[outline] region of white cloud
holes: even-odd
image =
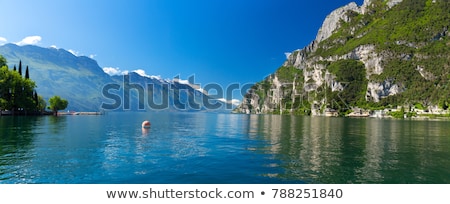
[[[39,43],[42,39],[42,37],[40,36],[30,36],[26,37],[19,42],[15,43],[16,44],[20,46],[27,45],[35,45]]]
[[[231,101],[228,101],[224,98],[219,98],[221,99],[217,99],[222,102],[231,104],[236,106],[240,105],[240,100],[236,99],[232,99]]]
[[[57,49],[59,48],[55,45],[51,45],[50,48]]]
[[[232,99],[231,103],[236,106],[239,106],[241,103],[241,101],[237,99]]]
[[[121,68],[108,67],[104,67],[103,70],[106,73],[111,76],[118,75],[124,75],[128,74],[128,71],[127,70],[123,71],[119,69]]]
[[[0,45],[3,45],[7,43],[7,39],[3,37],[0,37]]]
[[[67,51],[76,56],[79,56],[79,52],[77,51],[75,51],[71,49],[70,49]]]
[[[93,59],[98,55],[94,54],[91,54],[90,53],[89,58]]]

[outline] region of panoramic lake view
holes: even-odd
[[[85,184],[102,183],[125,184],[129,183],[160,184],[249,183],[253,184],[280,183],[348,184],[353,183],[423,183],[450,184],[450,121],[400,119],[346,118],[314,117],[295,116],[194,113],[109,113],[101,116],[15,117],[0,116],[0,183],[81,183]],[[151,129],[141,129],[141,122],[148,119],[151,123]]]

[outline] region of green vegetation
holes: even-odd
[[[384,70],[381,75],[372,75],[370,80],[381,81],[393,78],[394,83],[402,85],[405,91],[399,95],[384,99],[383,104],[394,103],[401,105],[411,101],[426,104],[437,104],[441,101],[446,99],[450,93],[449,79],[450,67],[450,40],[448,36],[450,17],[450,3],[446,0],[405,0],[391,9],[387,9],[385,1],[379,0],[373,4],[366,15],[351,12],[347,13],[351,21],[341,21],[341,27],[328,39],[321,43],[315,55],[325,56],[342,55],[349,53],[357,47],[363,45],[375,45],[376,52],[384,56],[383,66]],[[423,68],[423,73],[427,73],[426,78],[418,71],[418,67]]]
[[[365,67],[363,63],[359,61],[355,60],[339,60],[329,65],[328,69],[332,74],[336,76],[336,80],[342,84],[343,84],[343,90],[339,92],[339,91],[332,92],[328,88],[328,100],[334,108],[340,112],[344,112],[349,111],[350,107],[357,106],[361,106],[366,104],[365,98],[365,94],[367,90],[367,85],[368,81],[365,77]]]
[[[304,82],[304,77],[303,70],[292,66],[282,66],[277,70],[275,74],[282,85],[281,86],[280,90],[282,97],[281,103],[275,107],[274,114],[280,114],[280,105],[282,108],[282,114],[307,115],[311,115],[311,106],[306,97],[302,94],[303,90]],[[293,89],[295,85],[295,90]]]
[[[400,119],[401,118],[407,118],[416,117],[417,115],[417,113],[416,112],[406,111],[405,110],[403,106],[400,110],[401,111],[395,111],[387,113],[394,118]]]
[[[28,65],[26,69],[24,78],[21,73],[22,69],[22,63],[20,60],[18,70],[15,65],[13,70],[9,70],[8,68],[6,59],[0,55],[0,66],[1,64],[0,73],[0,110],[11,111],[12,116],[13,115],[41,114],[45,112],[46,106],[47,104],[43,97],[37,94],[35,90],[36,86],[35,82],[30,79]],[[58,96],[50,98],[50,108],[54,111],[65,109],[68,104],[67,100],[62,99]]]
[[[6,64],[6,60],[0,55],[0,65],[2,65],[0,69],[0,110],[7,110],[11,111],[13,115],[18,114],[23,114],[36,113],[38,110],[39,102],[37,97],[37,93],[33,90],[36,87],[35,82],[28,78],[23,78],[21,73],[13,70],[9,70]],[[22,68],[21,61],[19,65],[19,70],[23,69]]]
[[[246,104],[249,111],[253,113],[257,113],[257,110],[261,110],[265,108],[265,113],[278,114],[311,115],[311,106],[306,95],[302,94],[304,82],[303,70],[291,66],[287,67],[283,66],[276,71],[276,73],[269,76],[262,81],[257,83],[252,87],[250,92],[246,94],[244,103]],[[278,102],[272,103],[274,97],[280,97]],[[256,104],[251,104],[252,98],[258,103]],[[277,84],[274,83],[275,76],[278,80]]]
[[[9,69],[12,70],[14,63],[18,67],[20,59],[23,65],[22,69],[24,75],[26,75],[26,66],[29,66],[29,74],[31,79],[36,82],[38,94],[44,97],[47,102],[50,97],[54,95],[58,95],[69,101],[69,106],[70,110],[79,111],[97,111],[102,103],[102,97],[100,92],[105,84],[112,83],[120,83],[117,77],[111,77],[104,73],[95,61],[87,57],[76,57],[69,53],[63,49],[44,48],[36,46],[18,46],[14,44],[7,44],[0,47],[0,55],[3,55],[8,61]],[[133,96],[132,100],[135,100],[135,96]]]
[[[3,56],[0,55],[0,67],[6,66],[7,61],[6,60]]]
[[[450,105],[450,101],[449,103],[448,99],[441,99],[439,102],[438,107],[444,110],[448,110],[448,109]]]
[[[274,97],[270,91],[275,89],[273,78],[268,78],[257,84],[253,90],[259,97],[259,105],[271,105],[274,113],[310,113],[312,108],[323,113],[326,108],[336,109],[341,116],[350,112],[356,107],[373,111],[400,106],[413,107],[417,110],[427,110],[434,105],[444,110],[448,110],[450,106],[450,11],[450,0],[405,0],[390,8],[385,0],[373,0],[364,14],[348,10],[346,20],[341,20],[339,28],[335,30],[330,37],[314,45],[313,51],[305,54],[306,67],[300,69],[291,65],[280,67],[275,74],[283,86],[277,90],[281,100],[272,104],[268,104],[266,97]],[[372,74],[360,60],[352,54],[359,46],[369,46],[374,47],[374,51],[368,57],[376,56],[382,69],[381,74]],[[398,88],[398,93],[387,96],[382,94],[379,102],[375,102],[369,96],[366,100],[368,82],[377,82],[395,84]],[[414,112],[402,110],[389,113],[394,117],[400,118],[416,116]],[[336,84],[328,84],[330,79],[325,75],[327,71],[332,75],[334,81],[343,86],[341,91],[331,90],[333,85],[336,90]],[[322,83],[314,81],[321,72],[313,70],[322,69]],[[295,94],[293,90],[291,85],[295,85]],[[333,60],[343,58],[347,60]],[[306,83],[304,76],[308,76]],[[298,54],[297,50],[293,55]]]
[[[414,106],[414,108],[421,110],[425,110],[426,108],[420,103],[416,103]]]
[[[57,116],[58,110],[62,110],[68,107],[68,101],[59,97],[60,96],[54,96],[50,98],[49,101],[50,104],[49,109],[53,111],[54,115]]]
[[[379,56],[383,58],[383,73],[379,75],[370,75],[370,81],[380,81],[389,80],[396,84],[400,85],[404,92],[383,99],[378,103],[368,102],[359,104],[359,106],[368,108],[414,104],[438,105],[444,110],[448,108],[448,97],[450,93],[450,40],[449,36],[450,8],[450,2],[446,0],[405,0],[389,10],[385,1],[379,0],[373,3],[366,14],[361,14],[351,11],[347,13],[350,21],[340,21],[340,28],[336,30],[332,36],[320,43],[316,52],[312,53],[313,56],[319,56],[323,57],[344,55],[351,52],[360,45],[374,45]],[[336,73],[332,65],[327,69],[334,74]]]
[[[428,117],[433,119],[438,118],[450,118],[450,114],[421,114],[422,117]]]
[[[288,82],[293,83],[293,82],[295,78],[298,82],[299,79],[303,79],[303,70],[296,68],[292,66],[287,67],[283,66],[276,71],[276,74],[278,78],[281,82]]]
[[[47,106],[47,104],[45,100],[42,96],[38,96],[38,107],[37,105],[38,111],[42,112],[40,113],[45,112],[45,110]]]
[[[330,38],[320,43],[320,49],[314,54],[323,56],[340,55],[346,54],[350,52],[360,45],[376,45],[379,51],[388,50],[386,49],[408,53],[404,51],[411,51],[415,50],[414,46],[408,46],[408,43],[429,42],[437,39],[444,29],[448,27],[448,22],[450,22],[450,3],[446,0],[438,0],[434,3],[430,0],[404,0],[396,6],[388,10],[384,0],[378,0],[373,3],[367,14],[361,14],[350,11],[347,15],[351,20],[347,22],[343,21],[340,22],[341,26]],[[434,46],[430,47],[432,50],[440,48]],[[397,43],[399,41],[406,43]]]

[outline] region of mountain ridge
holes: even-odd
[[[316,37],[310,44],[303,48],[290,53],[281,67],[274,73],[254,86],[247,94],[236,112],[245,113],[291,113],[319,115],[323,115],[327,109],[338,109],[343,115],[357,108],[370,109],[380,109],[405,105],[409,107],[424,106],[428,109],[441,109],[448,105],[450,71],[449,64],[450,47],[448,27],[450,6],[448,1],[430,0],[392,0],[388,1],[376,0],[365,0],[362,6],[351,3],[332,12],[325,20]]]
[[[30,79],[37,83],[36,92],[47,100],[54,95],[58,95],[68,100],[69,104],[67,110],[74,111],[104,111],[106,106],[108,111],[217,111],[222,112],[229,108],[227,104],[218,99],[213,98],[209,96],[204,92],[197,90],[195,86],[190,84],[184,84],[183,81],[169,80],[164,80],[149,76],[142,76],[140,73],[130,72],[124,75],[116,76],[110,76],[101,68],[95,60],[85,56],[76,56],[72,53],[64,49],[47,48],[31,45],[19,46],[15,44],[6,44],[0,47],[0,55],[4,56],[10,68],[16,65],[21,61],[24,66],[29,66]],[[221,104],[221,108],[210,110],[202,102],[207,99],[213,103]],[[153,104],[157,109],[150,107],[149,104]],[[152,89],[147,89],[151,85]]]

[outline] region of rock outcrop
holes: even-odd
[[[402,91],[398,85],[393,83],[392,80],[386,80],[382,82],[369,82],[367,88],[366,100],[370,101],[379,102],[380,100],[381,99],[386,97],[389,96],[395,95],[402,92]]]
[[[364,43],[368,37],[372,24],[376,24],[379,20],[370,20],[373,13],[387,13],[397,5],[401,4],[404,0],[389,0],[382,3],[376,0],[365,0],[363,5],[359,6],[354,2],[335,10],[327,16],[315,39],[306,47],[287,54],[287,59],[278,71],[254,86],[245,97],[242,104],[237,108],[235,112],[246,113],[265,113],[306,112],[315,115],[322,115],[335,104],[343,105],[339,100],[346,97],[345,110],[362,103],[360,99],[352,100],[352,96],[359,96],[359,93],[350,93],[354,90],[362,91],[361,98],[366,102],[378,103],[386,98],[396,96],[408,90],[408,79],[392,67],[396,64],[412,67],[408,76],[421,76],[423,80],[432,81],[440,78],[434,72],[430,70],[430,66],[421,65],[420,60],[431,58],[425,53],[415,53],[411,51],[403,53],[398,49],[409,50],[413,49],[418,50],[430,41],[444,41],[448,44],[448,26],[441,29],[426,41],[418,42],[403,40],[379,43],[375,40],[371,43]],[[343,71],[339,69],[357,69],[359,63],[363,64],[364,76],[358,83],[354,83],[352,71]],[[332,68],[351,61],[357,61],[358,63],[350,63],[353,67]],[[414,4],[412,0],[405,0],[407,4]],[[347,45],[352,40],[354,45]],[[343,72],[349,76],[342,76]],[[395,45],[397,49],[391,49]]]
[[[339,27],[339,21],[342,20],[346,22],[350,21],[349,20],[349,16],[348,18],[347,13],[348,11],[361,12],[361,9],[356,3],[352,2],[345,6],[338,9],[337,9],[327,16],[322,26],[319,30],[315,41],[318,43],[330,37],[335,30]]]

